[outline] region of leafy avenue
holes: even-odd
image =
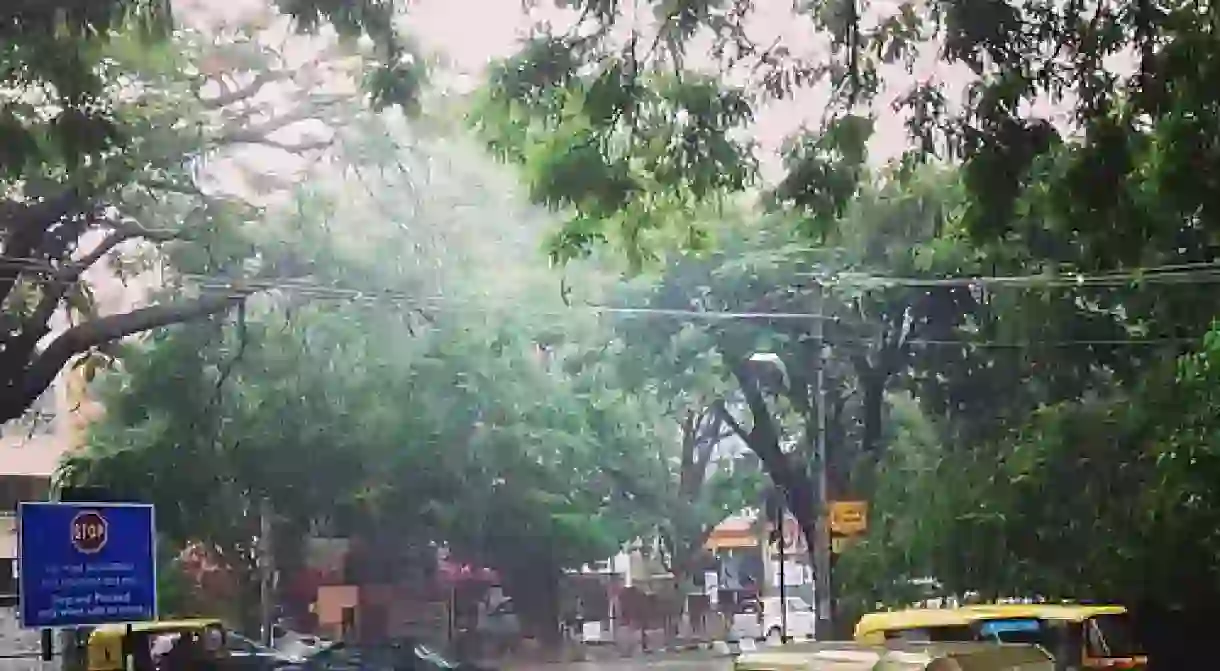
[[[871,501],[870,533],[836,560],[839,623],[876,604],[910,602],[903,579],[935,575],[947,592],[1101,599],[1191,609],[1220,595],[1218,455],[1217,199],[1218,55],[1215,10],[1185,2],[801,1],[777,22],[763,2],[567,0],[534,8],[536,28],[469,93],[445,85],[445,61],[414,45],[409,12],[386,2],[280,2],[236,27],[198,29],[163,3],[111,1],[57,14],[24,2],[0,11],[1,130],[0,417],[15,428],[66,377],[88,382],[86,446],[64,462],[59,479],[157,503],[160,530],[174,549],[200,545],[245,579],[239,616],[251,618],[260,505],[274,509],[276,545],[298,548],[311,533],[367,537],[390,562],[410,563],[435,545],[499,570],[531,621],[555,622],[557,576],[645,538],[679,581],[702,579],[705,542],[716,524],[778,492],[813,549],[822,497]],[[778,150],[759,138],[769,109],[820,99]],[[141,289],[136,306],[106,303],[99,288],[124,282]],[[291,55],[279,39],[310,40],[309,56]],[[901,148],[881,128],[904,125]],[[258,164],[267,151],[290,170]]]

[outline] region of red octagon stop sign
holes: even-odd
[[[106,545],[108,533],[108,525],[105,519],[98,511],[86,510],[78,513],[73,517],[70,530],[72,544],[79,552],[87,554],[94,554],[102,550]]]

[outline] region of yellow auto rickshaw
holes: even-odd
[[[158,658],[174,654],[190,654],[193,660],[219,662],[227,656],[225,644],[225,628],[219,619],[193,619],[187,620],[146,622],[129,625],[106,625],[93,630],[87,640],[87,671],[153,671],[158,668]]]
[[[1004,604],[971,606],[961,609],[981,614],[976,626],[981,637],[1006,642],[1030,642],[1042,645],[1061,662],[1057,668],[1110,669],[1144,669],[1148,663],[1148,657],[1136,638],[1129,613],[1125,607],[1116,605]]]
[[[1149,660],[1135,640],[1127,610],[1117,605],[1090,606],[1045,604],[995,604],[946,609],[913,609],[901,611],[873,613],[863,616],[856,627],[855,638],[858,642],[877,643],[895,640],[918,641],[969,641],[988,640],[1007,643],[1027,643],[1040,645],[1056,658],[1056,669],[1144,669]]]
[[[1001,644],[974,642],[960,643],[913,643],[897,641],[885,646],[844,643],[820,643],[791,646],[778,651],[763,651],[744,654],[734,661],[734,671],[1053,671],[1054,664],[1050,656],[1038,646],[1021,644]]]

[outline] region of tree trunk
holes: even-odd
[[[505,571],[507,593],[512,599],[522,625],[523,634],[532,634],[549,647],[560,643],[560,593],[559,584],[562,574],[549,556],[538,557],[536,562],[514,566]]]
[[[886,383],[886,377],[881,373],[872,372],[859,378],[863,391],[863,433],[861,441],[861,451],[865,458],[876,462],[880,449],[884,408],[884,394]]]

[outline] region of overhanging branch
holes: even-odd
[[[213,144],[219,146],[234,144],[260,144],[265,142],[271,134],[292,125],[309,120],[316,120],[345,101],[345,98],[336,96],[324,96],[308,102],[293,110],[258,124],[243,124],[237,127],[226,129],[221,132]]]
[[[715,410],[734,433],[742,440],[748,443],[749,439],[749,433],[731,414],[728,410],[723,400],[717,400],[713,406]]]
[[[100,242],[94,249],[78,260],[66,265],[55,273],[47,284],[40,301],[27,321],[22,331],[38,335],[32,340],[35,342],[44,335],[49,327],[49,320],[67,292],[70,286],[79,281],[83,274],[116,247],[126,241],[141,238],[153,241],[165,241],[178,237],[178,232],[169,230],[147,229],[133,222],[125,222],[116,226],[114,231]]]
[[[218,97],[201,99],[204,108],[210,110],[217,110],[253,97],[267,84],[287,78],[287,73],[271,71],[260,71],[249,84],[222,92]]]
[[[79,190],[74,187],[68,187],[54,197],[28,204],[8,200],[0,202],[0,224],[9,232],[3,244],[3,253],[9,259],[24,262],[33,257],[46,232],[53,224],[73,214],[82,214],[87,208],[87,202]],[[0,304],[7,298],[21,274],[27,267],[15,262],[0,272]]]
[[[332,137],[327,139],[305,140],[293,143],[282,142],[266,138],[257,139],[253,138],[233,141],[235,143],[256,145],[298,154],[313,151],[324,150],[334,145],[336,140]]]
[[[25,374],[16,399],[22,410],[40,396],[51,384],[59,373],[72,358],[96,346],[159,327],[189,321],[223,312],[245,301],[245,294],[226,293],[204,296],[194,300],[149,306],[125,313],[96,318],[68,329],[53,340],[31,363]],[[4,407],[14,407],[11,403]]]

